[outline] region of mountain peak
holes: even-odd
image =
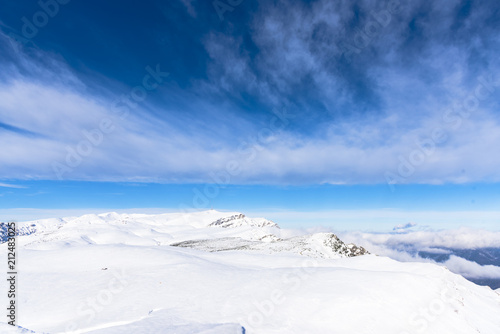
[[[243,214],[239,213],[231,216],[221,218],[209,224],[210,227],[214,227],[231,228],[243,226],[264,227],[271,227],[280,228],[277,224],[269,220],[262,218],[248,218]]]

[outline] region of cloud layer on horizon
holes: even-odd
[[[461,250],[488,248],[498,248],[498,240],[500,240],[500,232],[474,229],[468,228],[455,229],[436,231],[431,230],[419,231],[414,231],[402,233],[379,233],[347,232],[339,233],[339,236],[345,241],[355,243],[369,249],[372,253],[383,256],[387,256],[398,261],[409,262],[422,262],[435,263],[446,267],[451,271],[468,278],[477,279],[500,279],[500,266],[492,265],[481,265],[453,254],[453,249],[463,249]],[[440,263],[428,258],[424,258],[419,255],[420,251],[430,252],[436,254],[450,254],[449,258],[445,261]]]

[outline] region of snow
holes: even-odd
[[[325,233],[308,236],[295,236],[264,219],[240,218],[232,219],[234,224],[210,225],[215,221],[240,214],[211,211],[196,213],[155,215],[123,214],[107,214],[19,223],[21,227],[35,225],[36,232],[18,237],[19,269],[19,325],[37,333],[216,333],[220,334],[253,333],[394,333],[398,334],[429,333],[468,333],[499,334],[500,295],[488,288],[478,286],[439,266],[426,263],[402,263],[374,255],[350,257],[335,252],[324,243],[332,237]],[[195,241],[211,248],[170,246],[184,241]],[[0,333],[18,333],[6,324],[0,324]],[[0,250],[5,258],[6,245],[2,244]],[[253,247],[240,248],[242,242]]]

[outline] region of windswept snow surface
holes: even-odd
[[[421,333],[469,333],[500,334],[500,294],[486,287],[480,287],[439,266],[426,263],[402,263],[374,255],[352,256],[353,245],[347,245],[325,233],[306,236],[298,236],[265,219],[252,219],[236,213],[225,213],[212,210],[198,213],[153,215],[128,214],[107,214],[19,223],[21,235],[17,238],[19,266],[18,298],[19,310],[18,324],[25,329],[16,329],[4,323],[0,324],[0,333],[173,333],[177,334],[200,333],[209,334],[274,333],[384,333],[406,334]],[[6,244],[1,244],[2,256],[6,257]],[[173,246],[187,242],[192,245]]]

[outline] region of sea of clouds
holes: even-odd
[[[500,258],[491,259],[494,264],[483,265],[456,255],[455,250],[469,250],[496,249],[500,248],[500,232],[462,228],[451,230],[427,230],[415,231],[411,230],[417,224],[410,224],[403,226],[396,226],[393,232],[389,233],[345,232],[338,234],[345,241],[361,245],[377,255],[386,256],[399,261],[407,262],[412,261],[437,263],[446,267],[451,271],[470,279],[500,279]],[[435,254],[449,254],[447,261],[439,263],[431,259],[421,256],[418,252],[427,252]]]

